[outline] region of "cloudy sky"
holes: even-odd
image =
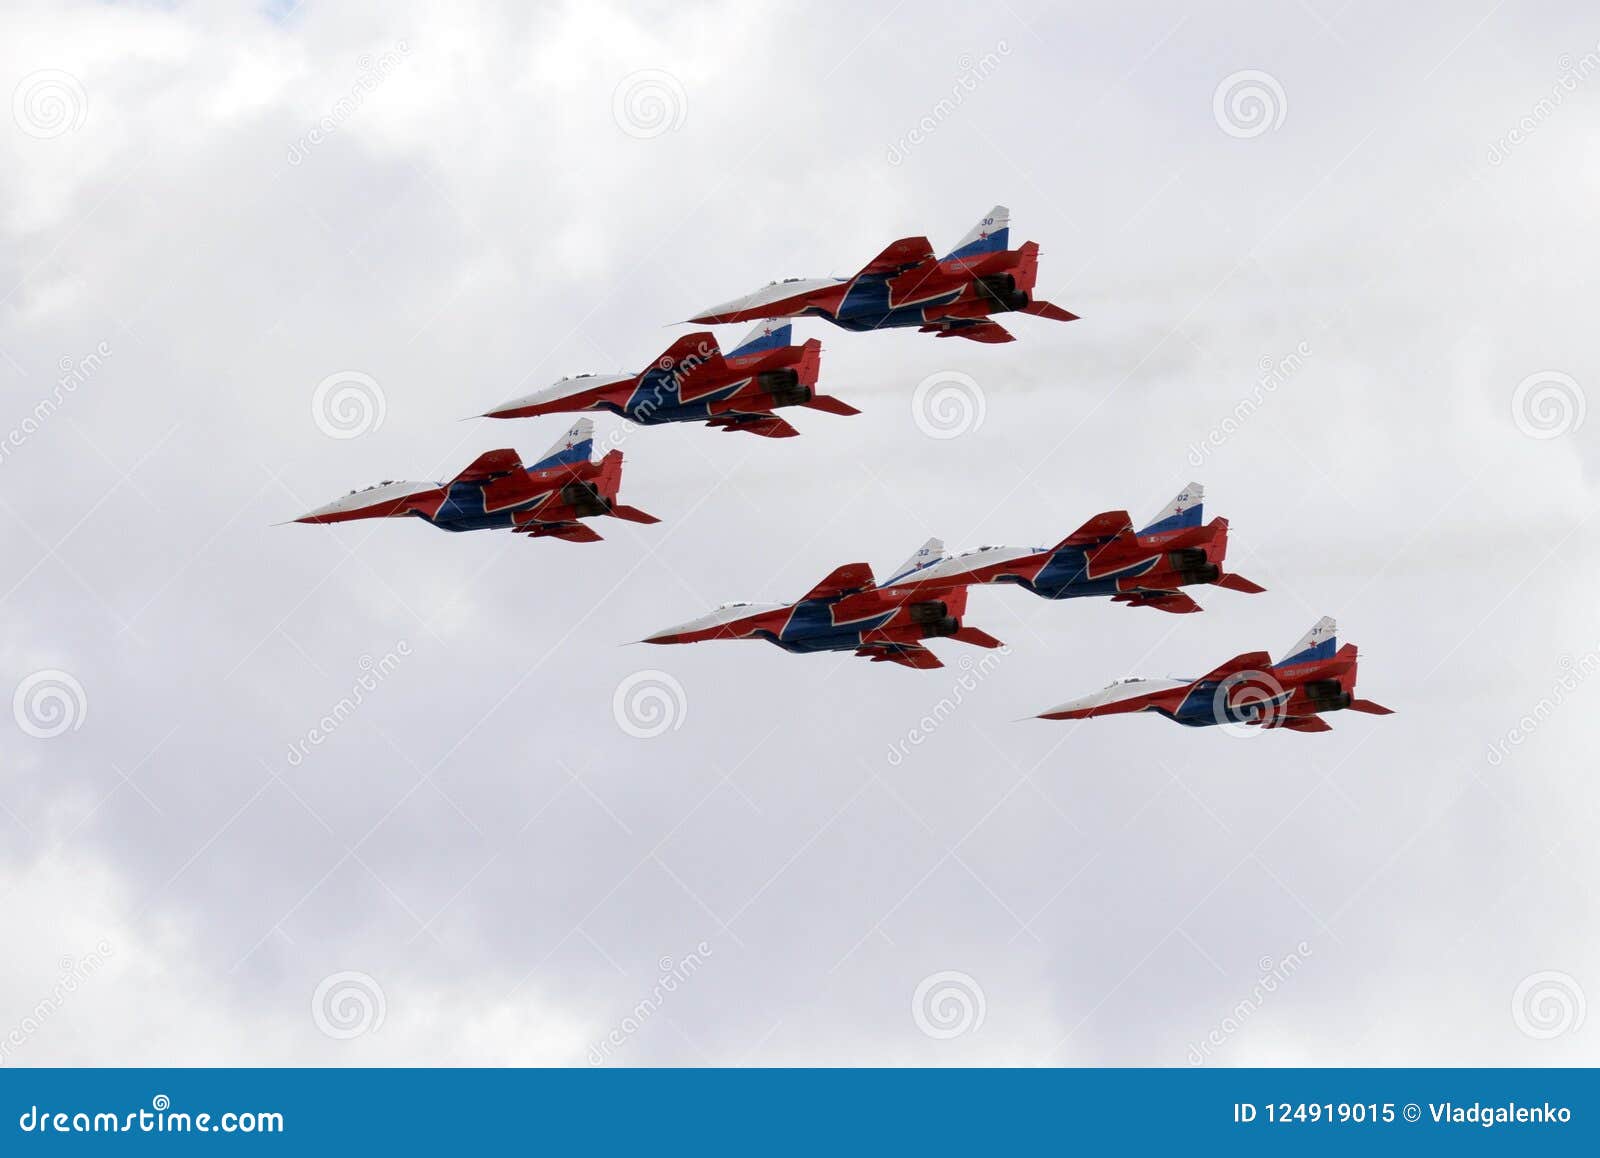
[[[1593,339],[1600,182],[1600,23],[1584,3],[1230,5],[972,5],[36,4],[18,1],[0,37],[0,389],[0,654],[14,715],[0,731],[0,1036],[2,1063],[1131,1064],[1600,1063],[1600,952],[1595,913],[1600,624],[1594,610],[1600,420],[1583,413],[1600,376]],[[849,275],[893,238],[925,233],[942,252],[996,201],[1043,250],[1041,291],[1083,320],[1008,319],[1010,346],[797,325],[824,342],[823,383],[862,415],[797,414],[802,437],[777,443],[689,426],[632,431],[623,494],[662,524],[605,523],[596,545],[440,533],[418,522],[272,526],[380,478],[448,478],[485,449],[543,450],[565,420],[458,421],[574,371],[639,369],[687,329],[673,322],[779,276]],[[932,533],[953,545],[1053,543],[1099,510],[1152,513],[1192,477],[1234,527],[1233,568],[1270,588],[1258,597],[1201,588],[1202,616],[977,591],[967,617],[1011,645],[1003,657],[935,642],[948,667],[926,673],[739,642],[669,649],[619,646],[732,599],[793,599],[842,562],[890,569]],[[1127,673],[1194,675],[1243,650],[1283,651],[1322,613],[1363,649],[1362,690],[1396,716],[1335,715],[1328,735],[1182,730],[1156,718],[1015,722]],[[956,387],[953,431],[913,405],[927,380]],[[322,725],[360,687],[357,711]]]

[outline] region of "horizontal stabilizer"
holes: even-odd
[[[828,599],[871,588],[875,581],[869,564],[859,562],[839,566],[803,596],[801,600]]]
[[[801,404],[805,407],[841,416],[855,416],[861,413],[857,408],[842,400],[835,397],[824,395],[813,395],[810,399]]]
[[[947,638],[975,646],[991,649],[999,648],[1004,646],[1001,641],[979,628],[968,626],[963,626]]]
[[[1214,585],[1242,593],[1263,593],[1266,589],[1258,584],[1242,576],[1228,572],[1224,572],[1214,581]]]
[[[657,517],[649,514],[635,507],[621,504],[612,504],[609,514],[626,521],[644,524],[654,524],[662,521]]]
[[[1352,710],[1368,714],[1381,715],[1393,714],[1393,710],[1369,700],[1363,699],[1355,699],[1347,706]]]
[[[1021,307],[1020,312],[1053,320],[1066,322],[1074,320],[1079,320],[1079,316],[1063,308],[1042,300],[1033,300],[1028,305]]]

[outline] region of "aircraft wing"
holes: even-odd
[[[715,335],[708,331],[699,331],[682,336],[660,354],[644,374],[648,375],[653,371],[663,373],[686,373],[700,366],[721,362],[723,357]]]
[[[1267,671],[1272,663],[1269,653],[1258,651],[1236,656],[1195,681],[1197,683],[1222,680],[1233,675],[1249,671]]]
[[[524,467],[517,452],[513,449],[500,449],[487,452],[479,456],[451,481],[466,483],[487,481],[494,478],[522,471]]]
[[[549,522],[530,522],[518,524],[515,530],[527,534],[530,538],[545,537],[554,537],[573,542],[592,542],[601,541],[602,536],[585,524],[577,521]]]
[[[785,438],[798,436],[799,432],[785,420],[769,412],[718,413],[708,420],[708,425],[727,431],[743,431],[768,438]]]
[[[920,332],[934,332],[940,338],[959,337],[987,344],[998,344],[1016,340],[1007,330],[996,322],[987,319],[945,318],[920,326]]]
[[[1181,591],[1164,591],[1143,590],[1125,592],[1111,597],[1115,602],[1125,603],[1130,607],[1153,607],[1158,611],[1166,611],[1176,615],[1190,615],[1203,609],[1192,597]]]
[[[1086,547],[1106,542],[1134,529],[1128,511],[1109,511],[1094,516],[1058,544],[1056,549],[1071,547]]]
[[[872,588],[876,584],[870,565],[858,562],[840,566],[813,587],[801,600],[828,599]]]
[[[857,276],[892,274],[937,260],[928,239],[924,237],[910,237],[895,241],[864,267]]]
[[[1310,733],[1332,731],[1331,726],[1319,716],[1288,717],[1269,726]]]
[[[868,640],[855,650],[855,654],[867,658],[873,662],[891,662],[916,669],[928,669],[939,668],[944,665],[930,650],[918,643],[900,642],[881,640]]]

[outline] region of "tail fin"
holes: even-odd
[[[1151,523],[1140,530],[1138,534],[1145,535],[1201,526],[1203,520],[1204,489],[1200,483],[1192,482],[1155,516]]]
[[[906,578],[917,572],[935,564],[946,558],[945,543],[936,537],[928,540],[899,567],[895,570],[890,579],[885,582],[885,586]]]
[[[530,469],[537,470],[589,461],[592,454],[594,422],[585,416],[578,420],[561,439],[557,440]]]
[[[759,353],[792,345],[792,325],[788,318],[762,320],[743,340],[738,346],[725,356],[730,357],[737,357]]]
[[[1324,659],[1332,658],[1338,650],[1336,621],[1331,617],[1324,616],[1296,643],[1284,657],[1275,662],[1278,667]]]
[[[1009,249],[1009,209],[1002,205],[996,205],[965,235],[957,245],[943,260],[968,257]]]

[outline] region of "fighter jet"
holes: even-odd
[[[915,599],[910,593],[877,588],[869,565],[855,562],[838,568],[794,603],[728,603],[705,616],[649,636],[643,642],[658,644],[691,643],[714,639],[763,639],[793,653],[851,651],[874,662],[891,662],[918,669],[939,668],[943,664],[921,641],[943,637],[989,649],[1003,646],[992,635],[962,622],[966,607],[966,589],[957,588],[936,599]]]
[[[579,520],[607,515],[638,523],[652,524],[661,520],[640,510],[617,502],[623,459],[622,451],[613,449],[598,462],[592,462],[593,422],[585,417],[532,466],[524,466],[514,449],[487,451],[449,482],[384,482],[350,494],[293,521],[301,523],[324,524],[371,518],[417,517],[450,532],[502,527],[532,537],[551,536],[575,542],[597,542],[602,536]]]
[[[1274,663],[1266,652],[1243,653],[1196,680],[1131,677],[1116,682],[1097,693],[1055,707],[1037,717],[1052,720],[1077,719],[1137,712],[1154,712],[1186,726],[1236,725],[1310,732],[1331,731],[1322,714],[1343,709],[1378,715],[1391,714],[1391,709],[1355,696],[1358,654],[1355,644],[1338,645],[1336,621],[1325,616],[1281,659]]]
[[[702,331],[680,338],[648,368],[634,375],[584,375],[563,379],[550,387],[501,404],[484,416],[494,418],[518,418],[559,412],[608,411],[645,425],[675,422],[703,422],[726,431],[742,431],[773,438],[794,437],[799,431],[772,411],[796,405],[847,417],[860,411],[839,399],[816,392],[822,343],[816,339],[792,346],[792,325],[770,320],[759,324],[731,354],[723,355],[713,334]]]
[[[1033,296],[1040,248],[1033,241],[1009,251],[1009,209],[995,205],[946,256],[937,259],[927,238],[914,237],[897,240],[852,278],[793,278],[773,282],[749,295],[702,310],[689,321],[698,324],[736,323],[753,319],[805,315],[821,317],[847,330],[861,331],[910,326],[945,337],[954,336],[991,344],[1015,340],[990,314],[1021,312],[1061,321],[1075,320],[1077,315]]]
[[[1204,487],[1192,481],[1144,527],[1136,532],[1125,510],[1098,514],[1054,547],[1015,548],[991,545],[950,557],[939,539],[931,539],[883,587],[933,594],[958,585],[1011,583],[1051,600],[1099,595],[1133,607],[1151,607],[1171,613],[1192,613],[1203,609],[1182,587],[1207,583],[1243,593],[1259,593],[1265,589],[1244,577],[1223,570],[1227,551],[1228,521],[1220,517],[1203,524]]]

